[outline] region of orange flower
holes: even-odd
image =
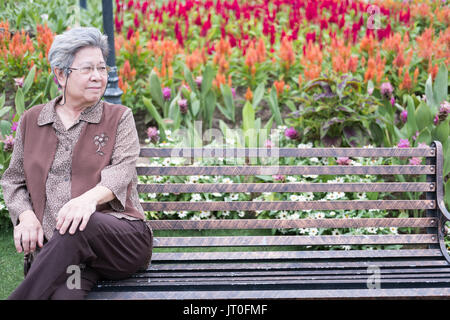
[[[245,99],[248,101],[251,101],[253,98],[253,94],[250,88],[248,87],[245,95]]]
[[[301,57],[300,62],[305,68],[304,74],[306,79],[311,80],[317,78],[320,74],[322,70],[322,64],[323,54],[321,50],[319,45],[316,45],[309,41],[305,49],[305,53],[303,57]]]
[[[258,42],[257,49],[256,47],[257,55],[257,59],[260,64],[266,60],[266,50],[264,41],[262,37],[261,37]]]
[[[419,69],[417,66],[414,72],[413,78],[414,80],[413,79],[414,84],[417,84],[418,77],[419,73]]]
[[[407,68],[406,71],[404,74],[402,83],[400,83],[399,87],[401,90],[404,89],[408,90],[412,88],[412,81]]]
[[[37,31],[36,40],[37,38],[38,48],[40,48],[44,53],[45,51],[45,56],[48,57],[48,53],[50,49],[54,39],[55,35],[49,27],[45,23],[43,26],[38,24],[36,27]]]
[[[274,81],[274,85],[276,89],[277,93],[278,98],[283,91],[284,91],[285,83],[282,79],[281,81]]]
[[[256,72],[256,67],[255,65],[258,61],[257,51],[256,51],[252,42],[249,46],[246,53],[245,62],[246,66],[248,67],[250,71],[252,76],[254,76]]]
[[[298,82],[299,88],[302,82],[303,84],[303,79],[301,74],[299,74],[298,78]]]
[[[186,60],[186,64],[190,71],[192,72],[196,67],[202,63],[202,59],[200,50],[199,49],[195,49],[191,54],[187,54],[185,60]]]
[[[279,54],[281,59],[284,63],[284,64],[287,70],[288,69],[295,63],[295,54],[292,45],[292,41],[289,41],[285,36],[282,40],[280,50],[280,54]]]

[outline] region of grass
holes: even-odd
[[[7,298],[12,292],[23,280],[23,253],[21,254],[16,251],[13,240],[13,231],[11,228],[7,230],[0,230],[0,299],[3,300]]]

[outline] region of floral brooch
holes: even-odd
[[[94,142],[97,147],[98,147],[96,151],[99,155],[103,156],[104,154],[101,150],[102,147],[104,147],[109,139],[110,138],[103,133],[99,134],[101,135],[96,135],[94,138]]]

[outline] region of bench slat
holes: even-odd
[[[299,290],[237,290],[229,291],[217,290],[195,291],[191,290],[175,291],[141,291],[139,290],[127,292],[96,291],[89,294],[88,299],[137,299],[160,300],[169,300],[228,299],[320,299],[345,299],[378,298],[408,298],[419,297],[440,298],[450,296],[450,288],[402,288],[400,289],[353,289]],[[228,314],[227,309],[223,313]]]
[[[154,238],[154,248],[165,247],[229,247],[252,246],[273,246],[296,245],[357,245],[380,244],[433,244],[438,243],[437,236],[429,234],[417,234],[413,235],[362,235],[358,236],[354,235],[332,236],[230,236],[208,237],[162,237]]]
[[[363,277],[354,276],[344,277],[303,277],[299,276],[275,277],[256,277],[252,278],[241,277],[235,278],[231,277],[219,278],[195,278],[173,279],[169,278],[153,279],[142,279],[138,280],[134,279],[118,281],[103,282],[100,288],[105,288],[114,287],[120,289],[120,287],[148,287],[169,286],[176,290],[176,287],[183,287],[188,286],[192,288],[210,286],[214,287],[221,286],[252,286],[269,285],[273,286],[284,285],[296,285],[300,286],[307,285],[312,285],[319,287],[322,285],[340,285],[359,284],[366,286],[370,274]],[[429,277],[428,275],[400,276],[395,276],[391,277],[380,275],[380,281],[383,286],[391,286],[396,284],[425,283],[429,286],[433,284],[450,284],[450,273],[439,276]]]
[[[449,262],[442,260],[385,260],[381,261],[377,260],[367,260],[352,262],[343,261],[321,262],[283,262],[261,263],[247,262],[249,263],[183,263],[177,262],[175,263],[151,264],[146,272],[161,271],[169,271],[173,272],[179,270],[188,272],[191,271],[211,271],[234,272],[249,270],[310,270],[331,270],[349,268],[364,268],[367,273],[367,268],[371,266],[383,268],[403,268],[432,267],[449,267]]]
[[[353,228],[376,227],[437,227],[437,218],[359,218],[347,219],[339,218],[317,219],[288,219],[284,220],[276,219],[235,219],[213,220],[150,220],[146,223],[154,230],[193,230],[216,229],[271,229],[294,228]]]
[[[138,184],[137,189],[139,193],[226,193],[249,192],[255,192],[259,193],[266,192],[333,192],[337,191],[342,192],[427,192],[434,191],[435,187],[435,183],[394,183],[389,183],[250,183],[228,184],[224,183],[220,184],[207,183],[197,184],[171,183],[163,184]]]
[[[215,270],[210,272],[202,270],[197,272],[193,271],[186,272],[180,271],[176,271],[168,272],[160,271],[140,272],[135,274],[130,278],[162,278],[166,277],[171,278],[196,277],[239,277],[262,276],[287,276],[298,275],[296,276],[336,277],[340,276],[344,277],[348,275],[355,276],[368,276],[368,270],[363,268],[355,269],[345,268],[347,269],[302,270],[285,270],[279,271],[275,270],[259,271],[245,270],[228,272]],[[443,274],[447,274],[450,272],[450,268],[400,268],[396,269],[388,268],[379,268],[379,273],[386,276],[396,276],[420,274],[427,274],[431,276]]]
[[[222,157],[220,158],[257,157],[434,157],[436,153],[436,148],[296,148],[232,148],[228,147],[226,148],[141,148],[140,157],[158,157],[213,158]]]
[[[145,211],[235,211],[242,210],[246,211],[267,210],[356,210],[373,209],[388,210],[411,209],[417,210],[422,209],[434,209],[436,205],[435,200],[338,200],[336,201],[252,201],[208,202],[200,201],[196,202],[178,201],[173,202],[169,201],[161,202],[142,202],[142,206]]]
[[[282,166],[180,166],[168,167],[158,166],[136,167],[137,174],[142,176],[146,175],[167,176],[211,175],[216,176],[224,175],[229,176],[279,175],[397,175],[395,174],[406,175],[435,174],[435,166],[431,165],[395,165],[361,166],[290,166],[284,165]]]
[[[286,260],[295,259],[328,259],[332,258],[336,259],[351,258],[400,258],[423,257],[441,257],[442,255],[439,249],[413,249],[411,250],[405,249],[403,250],[350,250],[346,251],[342,250],[300,251],[285,251],[241,252],[179,252],[175,253],[171,252],[156,252],[152,254],[152,262],[156,263],[168,261],[218,261],[240,260],[244,259],[249,261],[256,260],[276,260],[282,259]]]

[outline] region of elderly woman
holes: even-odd
[[[26,111],[20,120],[16,134],[16,140],[9,168],[5,171],[1,182],[5,199],[14,227],[14,241],[17,251],[36,256],[24,280],[8,299],[83,299],[100,278],[118,279],[127,277],[141,268],[145,268],[150,261],[152,245],[152,232],[144,221],[144,212],[140,204],[136,187],[137,179],[135,165],[139,152],[139,142],[131,109],[121,105],[114,105],[101,100],[107,85],[108,68],[105,62],[108,53],[107,38],[94,28],[74,28],[56,37],[49,52],[50,64],[64,94],[45,104],[35,106]]]

